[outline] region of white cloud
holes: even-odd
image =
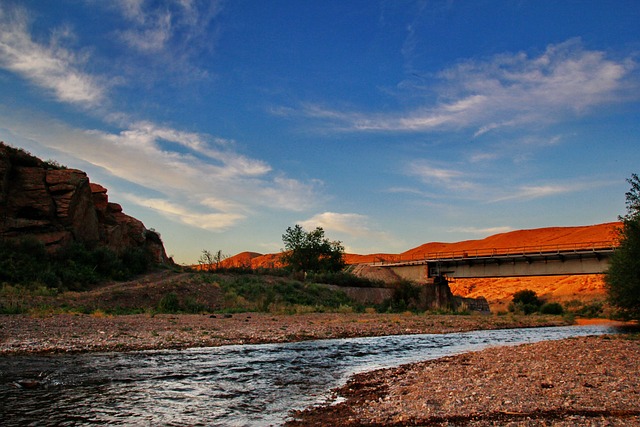
[[[362,242],[367,249],[358,249],[354,246],[350,246],[345,248],[347,252],[356,253],[368,252],[377,247],[401,247],[403,243],[399,241],[388,232],[379,230],[372,225],[369,217],[361,214],[349,213],[323,212],[299,223],[304,229],[311,230],[317,227],[322,227],[331,239],[331,232],[348,238],[351,244]]]
[[[631,57],[619,60],[610,58],[602,51],[586,50],[579,39],[572,39],[563,43],[548,46],[543,53],[533,56],[523,53],[497,55],[483,60],[467,60],[438,74],[436,80],[426,88],[405,82],[399,86],[410,91],[412,97],[424,92],[425,105],[412,111],[392,113],[376,113],[357,111],[342,111],[307,103],[302,106],[302,115],[328,122],[336,129],[355,131],[436,131],[476,127],[475,136],[479,136],[498,128],[541,123],[552,123],[567,117],[584,114],[597,107],[614,102],[623,102],[638,93],[630,78],[638,66]],[[431,99],[439,100],[432,104]]]
[[[304,182],[273,172],[267,163],[247,157],[235,151],[233,142],[156,125],[150,122],[137,123],[118,133],[72,129],[65,125],[45,119],[36,120],[32,117],[22,117],[4,112],[0,117],[0,128],[6,128],[14,134],[37,142],[41,145],[59,152],[66,158],[77,159],[90,165],[86,170],[92,178],[91,171],[99,168],[102,172],[143,188],[136,192],[136,196],[127,195],[127,200],[155,210],[163,215],[187,224],[211,230],[223,229],[236,224],[257,211],[267,209],[273,210],[296,211],[312,208],[321,198],[318,190],[322,184],[316,181]],[[109,194],[119,196],[118,190],[111,187]],[[145,193],[154,194],[150,198]]]
[[[468,191],[477,188],[477,184],[471,181],[468,173],[455,169],[439,167],[434,166],[431,161],[421,160],[414,160],[408,164],[406,173],[412,176],[418,177],[422,182],[428,185],[439,186],[449,190],[460,191]]]
[[[530,200],[560,195],[575,192],[584,191],[605,185],[603,182],[581,182],[579,183],[562,183],[564,184],[555,183],[539,185],[525,185],[519,187],[509,194],[498,196],[488,201],[492,202],[499,202],[513,200]]]
[[[405,173],[418,179],[427,189],[420,189],[398,187],[387,190],[388,192],[409,194],[422,199],[453,200],[454,199],[485,203],[494,203],[508,201],[527,201],[586,191],[608,186],[614,183],[596,178],[578,178],[568,181],[536,183],[537,179],[528,184],[516,184],[514,175],[490,174],[482,171],[482,166],[475,171],[469,168],[475,163],[496,159],[493,154],[483,155],[471,154],[468,165],[455,164],[455,168],[450,164],[440,163],[435,167],[433,162],[426,160],[414,160],[408,163],[405,169]],[[552,144],[557,142],[558,137],[553,137],[544,140]]]
[[[498,226],[496,227],[479,228],[477,227],[454,227],[449,229],[448,231],[456,233],[463,233],[483,235],[487,236],[496,234],[509,232],[515,230],[509,226]]]
[[[271,166],[262,160],[251,158],[238,152],[234,141],[176,129],[147,121],[132,122],[124,112],[102,110],[103,119],[122,130],[118,132],[74,129],[46,118],[40,120],[18,113],[0,116],[0,124],[13,133],[32,140],[69,158],[80,160],[113,176],[146,189],[141,191],[154,193],[154,197],[128,196],[129,201],[151,208],[180,222],[208,229],[222,229],[239,222],[258,209],[301,211],[312,207],[320,198],[318,189],[322,184],[318,181],[302,182],[272,171]],[[7,11],[0,7],[0,66],[5,68],[54,93],[59,101],[89,106],[104,100],[106,87],[98,84],[99,79],[80,70],[89,58],[60,47],[60,41],[73,35],[67,27],[54,31],[49,44],[38,43],[29,33],[28,17],[25,11],[17,8]],[[117,5],[137,31],[167,30],[167,37],[172,38],[180,33],[178,44],[193,40],[219,9],[218,2],[197,4],[188,0],[167,0],[165,6],[134,0],[122,0]],[[162,35],[154,41],[149,38],[140,38],[171,54],[172,49]]]
[[[321,227],[327,231],[335,231],[354,236],[362,236],[372,233],[367,224],[369,220],[366,216],[354,213],[345,213],[325,212],[315,215],[299,224],[304,228],[309,229],[313,229],[317,227]]]
[[[231,212],[201,213],[192,210],[165,199],[147,198],[125,193],[120,196],[136,204],[153,210],[168,218],[187,225],[212,231],[221,231],[229,228],[246,217],[242,214]]]
[[[82,68],[88,60],[86,56],[72,52],[59,45],[59,33],[55,32],[49,44],[38,43],[32,39],[28,29],[29,20],[25,11],[17,8],[5,11],[0,4],[0,66],[21,76],[34,84],[52,92],[59,101],[87,106],[93,106],[104,98],[106,88],[96,77],[84,72]]]
[[[196,2],[189,0],[166,0],[159,2],[149,2],[142,0],[119,0],[110,6],[116,8],[128,23],[129,27],[118,32],[120,38],[130,47],[142,53],[155,54],[164,51],[174,51],[177,47],[182,47],[182,52],[169,52],[181,54],[187,49],[195,44],[210,42],[212,41],[205,36],[207,28],[211,21],[221,10],[221,1]]]

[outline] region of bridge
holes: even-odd
[[[388,257],[369,265],[389,268],[401,277],[413,281],[424,282],[432,280],[435,276],[444,275],[450,278],[478,278],[557,275],[600,274],[607,270],[610,256],[618,246],[610,241],[554,245],[550,244],[545,245],[504,248],[478,249],[467,251],[437,252],[414,255],[409,259],[402,259],[402,256]]]

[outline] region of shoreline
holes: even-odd
[[[483,350],[354,375],[343,386],[333,390],[334,402],[293,413],[293,419],[285,423],[287,427],[307,427],[331,425],[335,427],[456,426],[482,427],[499,425],[518,426],[640,426],[640,340],[619,336],[605,336],[573,338],[507,347],[495,347]]]
[[[389,427],[414,425],[483,427],[496,425],[525,426],[551,425],[564,427],[589,425],[640,426],[640,340],[613,335],[604,335],[499,347],[353,375],[346,384],[332,391],[334,399],[326,404],[294,412],[284,426]],[[242,313],[230,315],[141,315],[107,316],[65,314],[0,316],[0,357],[78,353],[177,349],[242,344],[276,343],[320,339],[409,334],[462,332],[473,330],[554,326],[567,326],[561,317],[554,316],[511,316],[324,313],[285,315]],[[586,319],[575,322],[579,324],[626,324],[602,319]]]
[[[41,316],[19,315],[0,315],[0,356],[27,354],[62,354],[66,353],[184,349],[194,347],[210,347],[226,345],[279,343],[310,340],[395,335],[464,332],[473,330],[555,326],[564,326],[569,324],[558,316],[439,315],[406,313],[394,314],[336,313],[317,313],[286,315],[258,313],[241,313],[237,314],[211,314],[201,315],[179,314],[101,316],[82,314],[49,314]]]

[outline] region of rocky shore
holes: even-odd
[[[502,347],[356,375],[344,386],[335,391],[336,401],[332,404],[296,413],[296,421],[289,422],[287,426],[511,426],[640,426],[640,340],[619,336],[577,338],[510,347]]]
[[[640,426],[640,340],[619,336],[577,338],[510,347],[501,347],[409,365],[355,375],[342,387],[334,391],[335,399],[325,405],[296,413],[287,426],[552,426]],[[57,314],[37,316],[21,315],[0,315],[0,356],[8,357],[15,354],[114,351],[215,346],[232,344],[288,342],[315,339],[426,333],[442,333],[487,329],[564,325],[562,318],[538,316],[513,316],[322,313],[291,315],[244,313],[240,314],[174,315],[134,315],[120,316]]]
[[[458,332],[474,330],[562,325],[566,323],[561,318],[552,316],[499,316],[477,315],[466,316],[446,315],[331,313],[316,313],[292,315],[278,315],[259,313],[237,314],[175,315],[163,314],[153,315],[147,314],[115,316],[76,314],[55,314],[38,316],[24,315],[0,315],[0,355],[32,353],[55,353],[101,351],[121,351],[218,346],[222,345],[272,343],[320,339],[409,334]]]

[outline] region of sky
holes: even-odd
[[[203,251],[277,253],[283,248],[282,233],[297,223],[309,231],[320,225],[330,240],[340,240],[348,253],[399,253],[430,241],[455,242],[518,229],[595,224],[614,221],[625,212],[626,180],[640,169],[640,3],[635,0],[322,0],[154,0],[0,0],[0,141],[88,173],[91,181],[107,187],[109,199],[161,234],[168,254],[181,264],[195,264]]]

